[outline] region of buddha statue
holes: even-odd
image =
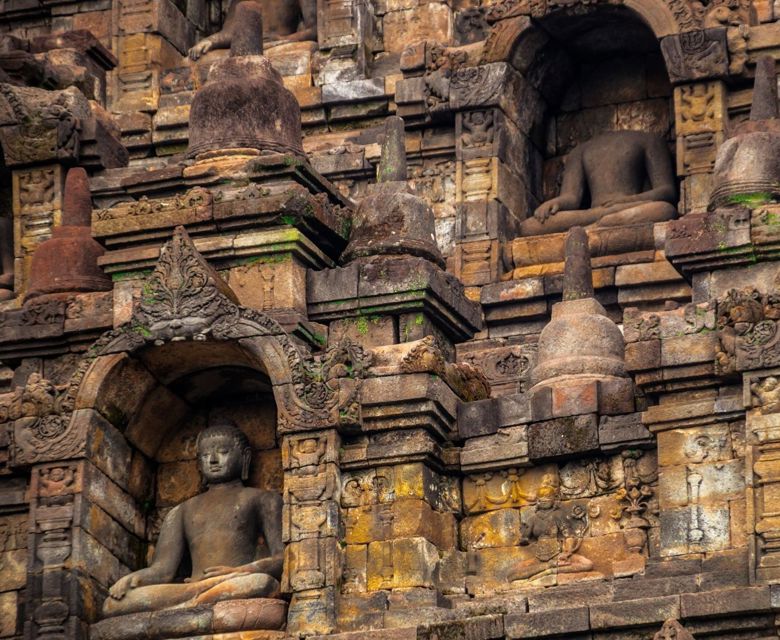
[[[574,148],[566,159],[560,195],[541,204],[530,218],[521,223],[521,236],[530,236],[567,231],[571,226],[595,227],[608,227],[665,221],[676,217],[676,188],[670,155],[663,137],[652,133],[637,131],[612,131],[597,136]]]
[[[237,9],[242,4],[258,5],[263,17],[265,47],[288,42],[317,41],[317,4],[315,0],[232,0],[223,27],[220,31],[200,41],[189,50],[189,57],[193,60],[197,60],[210,50],[230,48],[240,22]]]
[[[585,513],[568,514],[559,503],[558,488],[550,477],[546,475],[537,493],[536,503],[531,512],[521,523],[520,544],[524,546],[533,543],[533,558],[522,561],[510,570],[508,577],[509,581],[538,578],[551,574],[589,572],[593,567],[593,562],[577,552],[582,542],[582,537],[587,526]]]
[[[283,562],[282,523],[282,498],[277,494],[243,485],[248,476],[251,450],[246,436],[233,424],[222,422],[202,431],[197,440],[198,463],[206,487],[205,491],[174,507],[163,521],[151,566],[124,576],[111,587],[103,608],[104,617],[134,613],[202,606],[230,600],[258,598],[276,598],[279,594]],[[191,576],[182,583],[173,582],[183,558],[188,551],[192,568]],[[269,553],[262,553],[258,547],[259,537],[264,538]],[[278,628],[278,618],[273,626],[256,628]]]

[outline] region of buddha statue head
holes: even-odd
[[[239,479],[245,482],[248,478],[251,457],[251,450],[249,442],[245,434],[234,424],[225,420],[221,420],[202,431],[198,436],[196,446],[200,470],[205,484],[217,484]]]

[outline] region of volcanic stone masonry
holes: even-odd
[[[780,5],[769,0],[0,0],[0,640],[765,640],[780,638],[780,116],[776,67],[780,56]]]

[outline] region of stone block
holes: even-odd
[[[113,584],[123,575],[127,572],[127,568],[110,551],[107,547],[82,528],[73,528],[72,539],[72,551],[69,561],[72,569],[93,577],[97,582],[106,587]]]
[[[75,514],[78,519],[75,524],[81,527],[95,539],[101,541],[111,554],[117,558],[123,565],[130,567],[141,566],[145,560],[141,541],[129,532],[112,518],[103,509],[82,498],[82,508]]]
[[[341,577],[342,567],[341,549],[335,536],[326,538],[309,538],[295,542],[288,543],[285,548],[284,571],[281,583],[283,592],[297,592],[323,588],[337,584]]]
[[[657,339],[626,343],[625,351],[626,369],[629,371],[644,371],[658,368],[661,364],[661,341]]]
[[[733,459],[730,436],[728,426],[724,424],[710,424],[702,427],[692,427],[685,429],[670,429],[657,433],[658,438],[659,466],[664,467],[706,462],[710,464]],[[696,414],[688,416],[679,414],[678,420],[683,420]],[[673,420],[676,416],[670,414],[669,418]]]
[[[424,626],[418,634],[418,640],[439,640],[443,638],[462,638],[470,640],[496,640],[505,638],[503,619],[501,614],[474,616],[468,620],[439,622]]]
[[[322,104],[334,104],[336,103],[361,101],[384,96],[384,82],[382,78],[359,80],[351,82],[345,82],[323,85],[321,94]]]
[[[174,506],[199,493],[201,485],[201,477],[196,460],[165,463],[159,466],[157,482],[157,504],[161,506]]]
[[[455,545],[456,540],[454,515],[434,511],[424,500],[402,498],[390,503],[343,510],[343,517],[346,528],[344,539],[348,544],[364,544],[374,541],[414,537],[424,538],[442,549],[452,549]]]
[[[302,314],[306,314],[306,268],[291,256],[275,254],[267,260],[251,260],[249,264],[241,265],[230,269],[228,279],[229,286],[234,291],[242,305],[264,311],[269,311],[278,309],[293,310]]]
[[[604,378],[598,381],[598,410],[601,415],[618,415],[631,413],[635,410],[634,395],[634,386],[633,381],[629,378],[615,378]]]
[[[511,508],[509,509],[502,509],[475,516],[465,517],[460,524],[460,535],[461,549],[474,550],[491,547],[506,547],[520,545],[520,510]]]
[[[338,607],[338,616],[339,628],[345,631],[364,631],[377,629],[383,626],[388,596],[387,592],[379,591],[363,594],[340,595]]]
[[[522,426],[499,428],[495,434],[472,438],[465,442],[460,455],[461,467],[467,471],[498,466],[517,465],[522,465],[528,462],[528,447],[527,426]]]
[[[611,103],[623,103],[642,100],[647,97],[644,59],[631,56],[621,56],[608,61],[606,60],[583,64],[582,101],[582,106],[587,108],[600,106]]]
[[[653,437],[649,430],[642,423],[640,413],[632,413],[621,416],[601,416],[599,423],[599,440],[602,450],[625,443],[651,442]]]
[[[510,613],[505,618],[506,637],[510,639],[531,638],[541,638],[551,636],[560,636],[582,632],[587,632],[590,628],[588,607],[579,607],[528,613]]]
[[[355,545],[347,544],[344,548],[344,564],[342,580],[342,593],[361,593],[366,591],[367,585],[367,558],[368,548],[366,544],[361,544]]]
[[[597,413],[599,401],[598,380],[586,380],[582,381],[574,379],[551,385],[552,393],[552,418],[558,418]]]
[[[692,364],[703,362],[710,362],[714,359],[718,346],[718,336],[714,333],[709,334],[697,334],[676,338],[669,338],[662,341],[661,348],[661,366],[676,366]]]
[[[139,538],[144,536],[146,528],[146,518],[133,498],[114,483],[96,467],[86,461],[83,466],[83,495],[90,502],[97,505],[123,526]]]
[[[114,482],[126,491],[129,487],[129,476],[131,468],[128,462],[132,457],[132,451],[121,432],[96,411],[89,409],[74,410],[74,416],[78,413],[88,420],[87,437],[85,450],[88,458],[105,474]]]
[[[595,630],[631,627],[649,625],[660,625],[669,618],[680,618],[680,596],[674,596],[640,599],[610,604],[597,604],[590,607],[590,620],[591,628]]]
[[[681,575],[651,578],[639,576],[631,580],[621,580],[615,582],[615,601],[621,601],[651,598],[665,596],[672,596],[683,593],[699,591],[699,583],[700,575]]]
[[[765,612],[771,608],[770,591],[769,586],[753,586],[734,589],[724,589],[701,593],[691,594],[682,594],[681,599],[681,615],[686,618],[700,618],[712,616],[720,616],[732,614],[741,614]]]
[[[721,27],[705,29],[693,30],[679,34],[669,35],[661,39],[661,48],[671,82],[675,84],[697,80],[724,77],[728,74],[728,48],[726,38],[726,28]]]
[[[613,584],[605,581],[588,581],[579,583],[573,583],[559,586],[555,589],[545,589],[539,592],[528,594],[528,610],[532,612],[543,611],[552,611],[574,607],[584,607],[612,602],[614,589]]]
[[[184,54],[195,41],[195,30],[193,26],[175,6],[170,0],[150,0],[139,10],[139,4],[125,2],[118,5],[116,30],[119,37],[137,33],[159,33],[172,43],[180,53]]]
[[[498,403],[496,399],[488,399],[470,402],[463,402],[459,404],[458,411],[458,433],[460,438],[466,439],[478,436],[488,435],[496,432],[498,428]]]
[[[383,37],[385,52],[401,52],[406,48],[407,43],[425,40],[433,40],[441,42],[449,42],[452,34],[452,11],[446,4],[438,3],[425,3],[409,9],[404,9],[387,13],[383,18]]]
[[[695,483],[699,500],[703,503],[711,505],[721,505],[728,500],[743,497],[745,488],[744,465],[740,459],[727,462],[715,462],[711,464],[702,464],[679,466],[665,466],[660,469],[658,492],[659,505],[662,509],[686,506],[690,499],[691,483]]]
[[[730,522],[728,505],[716,506],[706,506],[693,504],[681,508],[661,510],[660,518],[660,534],[661,556],[677,555],[702,551],[714,551],[727,548],[730,543]]]
[[[295,635],[308,636],[331,633],[335,627],[336,595],[334,586],[327,588],[302,591],[293,594],[288,613],[287,630],[288,634]]]
[[[19,621],[18,618],[19,611],[18,604],[18,593],[15,591],[0,593],[0,637],[8,637],[16,634]]]
[[[26,584],[27,552],[26,548],[0,552],[0,587],[5,591],[9,591],[23,589]]]
[[[591,414],[532,423],[528,426],[528,448],[530,460],[540,460],[562,458],[574,454],[580,454],[594,451],[598,449],[598,424],[596,416]]]
[[[367,576],[367,587],[369,591],[391,588],[419,587],[434,588],[434,577],[439,557],[437,547],[427,540],[419,537],[377,542],[373,542],[368,545]]]
[[[359,317],[335,320],[329,326],[329,333],[332,340],[336,342],[348,339],[354,342],[358,342],[365,347],[370,348],[398,343],[398,332],[394,317],[388,315],[360,316]]]

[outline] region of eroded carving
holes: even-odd
[[[559,573],[575,573],[591,571],[594,562],[577,552],[589,527],[588,514],[579,504],[565,509],[559,503],[560,493],[553,477],[546,477],[537,493],[535,506],[521,523],[521,545],[531,545],[534,557],[520,562],[510,570],[507,578],[511,581],[542,577]]]

